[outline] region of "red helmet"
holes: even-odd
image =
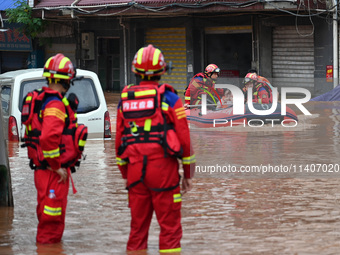
[[[64,56],[64,55],[60,53],[50,58],[46,61],[44,68],[43,75],[43,76],[48,78],[61,79],[70,80],[74,78],[76,74],[76,72],[70,59]]]
[[[256,73],[248,73],[245,77],[243,83],[244,84],[245,84],[251,81],[257,81],[258,79],[258,77]]]
[[[220,73],[220,69],[217,65],[213,64],[209,64],[205,69],[205,73],[207,74],[212,73],[218,73],[218,74]]]
[[[135,56],[132,63],[132,72],[142,76],[142,78],[145,76],[149,77],[154,76],[159,76],[163,75],[166,71],[166,63],[164,59],[164,57],[162,53],[159,49],[154,47],[154,46],[150,44],[146,47],[143,47],[139,49],[135,55]]]

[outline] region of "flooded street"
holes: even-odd
[[[182,213],[183,239],[182,237],[182,255],[201,254],[339,254],[340,240],[340,103],[329,103],[313,102],[305,105],[313,116],[305,116],[298,110],[299,123],[296,127],[266,126],[261,128],[251,127],[229,127],[213,130],[191,127],[191,133],[197,161],[196,174],[193,191],[183,196]],[[16,143],[9,143],[9,151],[14,203],[14,208],[0,208],[0,254],[126,254],[125,250],[129,232],[130,216],[127,204],[127,192],[124,188],[120,173],[115,163],[114,134],[111,141],[88,141],[85,148],[86,159],[73,177],[78,193],[73,196],[71,187],[66,217],[66,225],[62,243],[54,245],[36,245],[35,240],[37,221],[35,212],[36,196],[33,179],[33,172],[29,169],[26,151]],[[159,228],[155,216],[150,229],[148,252],[143,254],[158,254],[158,242]],[[111,94],[106,95],[111,117],[113,132],[115,125],[115,109],[118,96]],[[261,169],[261,172],[251,172],[250,169]]]

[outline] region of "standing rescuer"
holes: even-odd
[[[69,187],[69,176],[72,182],[71,171],[77,163],[84,148],[87,136],[87,127],[83,125],[78,125],[75,111],[78,104],[78,100],[74,94],[70,95],[69,100],[64,97],[70,86],[72,80],[75,76],[75,70],[70,60],[62,54],[58,54],[48,59],[44,67],[43,76],[47,78],[48,86],[28,93],[24,100],[22,114],[22,122],[26,125],[26,130],[24,140],[30,162],[30,167],[35,170],[34,175],[34,179],[37,192],[37,206],[36,210],[39,223],[37,231],[36,241],[43,244],[60,242],[63,234],[65,223],[65,217],[67,202],[67,198]],[[55,198],[49,198],[49,192],[54,189]],[[76,191],[73,184],[73,192],[76,193]]]
[[[182,182],[182,194],[191,190],[195,159],[190,141],[190,135],[185,112],[181,100],[169,84],[159,84],[160,77],[167,71],[167,66],[161,51],[151,44],[138,50],[132,62],[132,71],[143,80],[137,85],[127,85],[122,92],[117,114],[116,142],[117,163],[129,193],[129,205],[131,212],[131,230],[126,250],[147,250],[148,232],[154,210],[160,227],[159,246],[160,252],[181,252],[180,240],[182,236],[181,219],[181,197],[179,168],[178,157],[182,160],[184,174]]]

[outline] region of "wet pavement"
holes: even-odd
[[[237,127],[213,130],[191,127],[191,134],[197,159],[196,177],[194,181],[194,189],[183,197],[182,216],[183,235],[182,242],[182,254],[339,254],[340,244],[340,173],[339,164],[340,148],[339,139],[340,103],[319,103],[307,103],[307,108],[314,115],[306,117],[298,110],[299,124],[293,128],[286,128],[281,126],[257,128],[245,127]],[[35,212],[36,196],[33,179],[33,172],[29,169],[26,151],[16,143],[9,143],[9,150],[14,202],[14,208],[0,208],[0,254],[126,254],[125,250],[129,231],[129,210],[127,206],[127,194],[115,161],[114,138],[110,141],[88,141],[85,150],[87,157],[73,176],[78,193],[74,195],[70,192],[66,218],[66,225],[62,243],[54,245],[36,245],[35,240],[37,221]],[[154,217],[150,230],[148,251],[142,254],[158,254],[158,242],[159,228]],[[115,110],[118,98],[116,94],[106,94],[113,130],[115,125]],[[261,167],[262,172],[250,172],[250,168]],[[241,167],[247,168],[249,172],[241,172]],[[235,172],[227,171],[228,166]]]

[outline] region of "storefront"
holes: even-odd
[[[38,58],[36,54],[32,54],[32,43],[31,38],[20,32],[18,25],[10,24],[5,24],[5,29],[0,30],[0,52],[1,56],[0,69],[1,73],[9,71],[31,67],[36,67],[37,65]]]

